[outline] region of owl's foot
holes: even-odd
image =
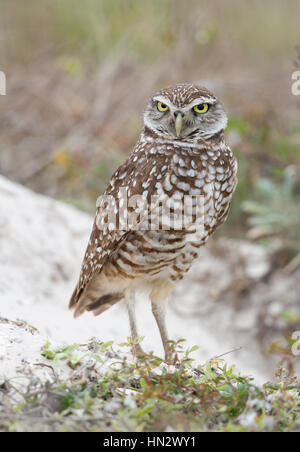
[[[173,342],[171,341],[167,341],[164,343],[165,359],[165,363],[168,365],[175,365],[178,361],[179,360],[177,352],[174,349]]]
[[[137,358],[140,357],[144,357],[146,354],[143,350],[141,346],[138,344],[134,345],[133,344],[132,351],[133,355]]]
[[[174,364],[174,357],[172,351],[169,349],[165,349],[165,362],[167,365],[171,365]]]

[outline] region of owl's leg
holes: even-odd
[[[169,360],[169,341],[166,324],[166,311],[168,304],[168,299],[171,292],[174,286],[173,282],[162,280],[158,280],[153,283],[153,287],[150,296],[152,307],[152,312],[154,316],[159,329],[165,353],[165,358],[168,363]]]
[[[135,294],[134,290],[128,289],[125,294],[126,300],[127,309],[129,318],[130,328],[132,341],[133,341],[138,337],[137,326],[135,311]],[[134,345],[133,346],[133,352],[136,356],[145,354],[140,344],[136,344]]]
[[[167,299],[163,300],[161,300],[158,302],[151,300],[152,308],[152,312],[156,321],[161,337],[165,353],[165,358],[167,362],[169,359],[169,350],[168,341],[169,341],[167,329],[166,324],[166,311],[168,303]]]

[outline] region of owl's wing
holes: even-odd
[[[150,206],[150,198],[157,193],[157,174],[161,179],[170,167],[166,163],[165,158],[158,156],[152,159],[141,156],[136,160],[136,154],[132,153],[128,160],[114,173],[106,190],[98,206],[92,231],[88,245],[85,254],[80,274],[79,280],[69,303],[69,308],[74,308],[79,302],[87,287],[94,277],[100,273],[110,256],[116,252],[131,232],[134,227],[130,229],[122,228],[122,213],[121,211],[124,197],[129,199],[136,195],[143,195],[147,200]],[[135,210],[137,206],[130,206],[128,202],[127,209],[129,214]],[[116,221],[110,222],[108,215]]]
[[[218,219],[216,227],[220,227],[226,220],[228,216],[230,209],[232,200],[232,196],[236,188],[238,180],[237,175],[238,166],[237,161],[233,155],[231,149],[227,147],[229,154],[229,158],[226,164],[224,173],[217,176],[221,176],[219,178],[215,184],[215,188],[217,191],[221,189],[218,186],[216,189],[216,183],[221,187],[222,195],[217,203]]]

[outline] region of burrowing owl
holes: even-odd
[[[149,288],[152,311],[157,323],[166,353],[168,349],[168,338],[165,320],[165,314],[168,297],[176,281],[181,279],[198,257],[200,250],[212,233],[226,220],[237,181],[237,164],[231,150],[225,143],[224,132],[227,122],[227,116],[221,104],[212,92],[203,87],[192,84],[178,84],[162,90],[153,96],[144,112],[144,127],[138,142],[125,163],[119,167],[112,177],[105,192],[104,201],[99,204],[93,228],[82,266],[80,277],[70,301],[70,308],[75,308],[75,318],[85,311],[93,311],[94,315],[98,315],[124,298],[128,309],[132,339],[138,336],[134,307],[136,290]],[[192,197],[190,212],[192,221],[187,225],[177,225],[176,207],[187,196]],[[193,235],[197,221],[194,198],[202,198],[203,217],[201,234]],[[170,228],[164,228],[162,202],[169,206]],[[148,227],[140,227],[145,223],[144,218],[155,211],[155,228],[148,222]],[[124,220],[133,212],[135,220],[125,226]],[[139,194],[146,203],[130,202]],[[134,353],[143,353],[138,343],[134,348]],[[159,203],[152,203],[153,196]]]

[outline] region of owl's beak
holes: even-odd
[[[175,128],[177,137],[179,137],[182,129],[183,123],[183,117],[181,113],[178,113],[175,120]]]

